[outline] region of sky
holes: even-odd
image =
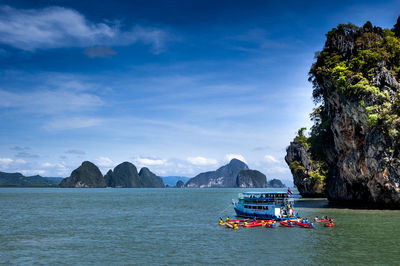
[[[339,24],[351,22],[360,26],[368,20],[377,26],[392,28],[400,14],[400,1],[323,1],[245,1],[172,0],[156,1],[76,1],[72,0],[24,1],[0,1],[0,171],[58,177],[66,177],[86,159],[95,163],[103,173],[124,161],[130,161],[139,168],[147,167],[161,177],[173,175],[192,177],[203,171],[214,170],[235,158],[243,160],[253,169],[266,173],[267,179],[278,178],[292,185],[292,177],[284,159],[287,147],[299,128],[313,126],[308,116],[315,106],[312,99],[312,86],[307,80],[315,53],[323,48],[326,33]]]

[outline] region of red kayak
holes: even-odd
[[[260,222],[258,223],[263,222],[264,223],[268,222],[272,222],[275,220],[271,219],[267,219],[265,220],[256,220],[253,222]]]
[[[329,219],[323,219],[321,220],[315,220],[315,222],[329,222]]]
[[[333,227],[336,226],[332,223],[327,223],[323,226],[328,227]]]
[[[314,228],[314,226],[311,226],[311,224],[299,222],[296,223],[296,224],[305,228]]]
[[[280,224],[286,227],[294,227],[294,224],[291,225],[291,224],[285,221],[280,221]]]
[[[265,225],[262,223],[249,223],[244,227],[257,227]]]

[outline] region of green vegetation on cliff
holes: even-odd
[[[313,184],[322,185],[322,189],[324,190],[328,172],[326,163],[323,160],[323,145],[326,141],[325,137],[326,133],[321,131],[321,123],[316,122],[311,131],[311,135],[308,139],[304,134],[306,128],[302,128],[298,130],[298,134],[295,138],[293,142],[302,145],[310,155],[311,159],[310,164],[313,168],[308,169],[298,161],[292,161],[289,166],[292,172],[295,173],[304,172],[311,179]]]
[[[368,117],[367,122],[370,127],[381,127],[394,141],[399,142],[400,122],[400,94],[387,89],[387,87],[396,87],[387,76],[389,72],[395,79],[400,79],[400,21],[398,20],[393,30],[374,27],[368,21],[362,28],[351,24],[341,24],[327,33],[327,40],[323,51],[317,55],[317,60],[310,70],[310,80],[314,86],[313,97],[316,102],[321,102],[324,98],[324,94],[328,93],[326,84],[333,81],[341,93],[350,101],[359,103],[364,109]],[[313,115],[320,115],[316,111]]]

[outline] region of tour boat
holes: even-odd
[[[244,192],[239,194],[239,198],[238,201],[232,201],[233,206],[237,216],[241,217],[245,217],[267,219],[285,219],[294,218],[293,199],[288,196],[291,194],[284,192]]]

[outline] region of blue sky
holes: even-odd
[[[290,184],[291,174],[284,160],[285,150],[299,128],[312,126],[308,115],[314,106],[311,97],[312,86],[307,80],[307,73],[314,59],[314,53],[322,49],[326,32],[340,23],[351,22],[359,26],[370,20],[374,25],[391,28],[400,14],[400,1],[325,1],[323,5],[318,1],[198,1],[18,1],[0,1],[0,171],[13,172],[17,171],[27,175],[66,176],[84,160],[89,160],[97,164],[103,172],[123,161],[130,161],[139,167],[147,166],[159,176],[172,175],[194,176],[200,172],[215,169],[235,157],[245,160],[250,168],[262,171],[269,178],[280,178]]]

